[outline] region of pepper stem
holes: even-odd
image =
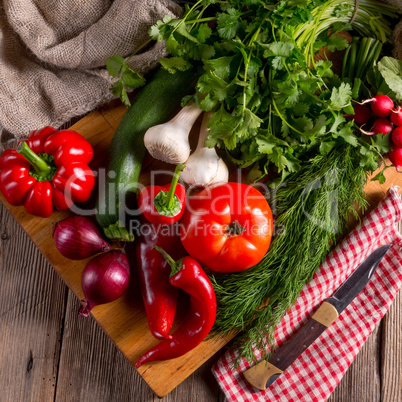
[[[40,176],[48,176],[52,171],[52,167],[47,164],[42,158],[33,151],[29,147],[25,141],[23,141],[18,145],[17,150],[18,153],[25,157],[35,170],[36,174]]]
[[[185,169],[185,165],[184,164],[180,164],[176,166],[171,184],[167,197],[167,201],[166,205],[167,209],[171,209],[173,206],[173,204],[175,192],[179,178],[181,172]]]
[[[182,259],[176,262],[165,250],[155,245],[153,248],[160,252],[163,256],[167,262],[170,266],[172,270],[170,276],[174,276],[177,272],[179,272],[182,267]]]

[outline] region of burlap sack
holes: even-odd
[[[0,129],[3,133],[2,143],[9,138],[7,131],[14,134],[18,138],[27,136],[30,131],[46,125],[57,127],[74,117],[85,113],[113,97],[109,91],[111,79],[105,68],[105,60],[111,55],[120,55],[127,56],[149,39],[148,28],[166,14],[177,16],[183,11],[180,6],[169,0],[14,0],[0,0]],[[131,59],[130,66],[140,73],[144,73],[156,65],[159,57],[164,53],[163,44],[158,44]]]

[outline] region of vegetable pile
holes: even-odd
[[[355,15],[355,0],[341,2],[321,0],[283,1],[278,5],[273,1],[228,1],[220,2],[200,0],[179,20],[166,17],[151,28],[150,34],[153,39],[166,42],[166,48],[171,56],[160,60],[162,66],[172,73],[197,68],[201,75],[196,85],[197,93],[193,98],[204,111],[215,110],[209,123],[210,133],[206,145],[222,147],[240,167],[253,169],[254,177],[262,177],[274,168],[285,178],[287,174],[299,171],[303,163],[318,153],[328,154],[337,144],[348,143],[360,149],[361,159],[368,171],[374,169],[379,151],[383,151],[380,138],[370,143],[356,134],[352,123],[342,116],[346,113],[353,114],[352,100],[359,98],[359,89],[363,92],[368,91],[357,77],[342,79],[333,72],[331,61],[327,57],[327,53],[348,48],[348,41],[337,33],[353,29],[358,35],[371,36],[377,41],[385,42],[390,40],[391,29],[387,17],[396,17],[396,11],[391,7],[371,1],[361,1]],[[361,66],[373,58],[370,54],[363,54],[358,61]],[[324,60],[315,61],[314,55],[324,46]]]
[[[274,328],[328,253],[347,231],[350,217],[356,214],[355,206],[365,210],[364,187],[368,176],[383,164],[383,168],[373,179],[384,183],[386,166],[382,155],[387,154],[398,167],[402,152],[399,147],[399,131],[387,117],[391,109],[397,122],[398,105],[402,100],[402,63],[390,57],[392,24],[398,13],[394,8],[372,0],[346,0],[254,1],[224,1],[198,0],[192,7],[187,6],[183,17],[177,20],[167,16],[150,29],[151,39],[165,42],[169,57],[160,59],[161,66],[175,76],[192,69],[198,76],[194,94],[183,98],[182,106],[192,102],[209,115],[209,133],[204,146],[221,148],[228,160],[245,170],[247,182],[263,181],[269,185],[265,195],[274,209],[276,229],[283,228],[283,233],[276,235],[265,257],[253,268],[231,275],[211,275],[218,302],[217,317],[213,331],[218,334],[243,332],[237,339],[241,349],[240,357],[254,360],[253,347],[258,347],[264,357],[266,345],[272,345]],[[124,59],[111,58],[107,63],[126,68]],[[341,59],[340,65],[333,65],[331,59]],[[354,39],[348,41],[347,30]],[[363,101],[372,100],[368,108]]]
[[[182,18],[165,17],[150,29],[150,40],[164,41],[169,56],[160,59],[160,68],[146,80],[130,69],[122,56],[111,57],[105,62],[110,73],[116,80],[111,91],[129,106],[116,131],[108,151],[105,182],[100,184],[96,220],[110,241],[134,242],[129,223],[140,222],[140,230],[135,239],[135,262],[150,331],[161,342],[142,356],[136,365],[178,357],[195,347],[209,334],[242,333],[236,338],[240,349],[239,358],[255,359],[253,348],[257,347],[264,357],[266,347],[272,345],[275,327],[330,251],[347,232],[352,217],[359,218],[355,208],[365,211],[364,187],[370,174],[382,167],[373,179],[385,183],[386,154],[398,171],[402,166],[402,63],[389,56],[392,49],[391,35],[397,12],[393,7],[371,0],[244,0],[199,0],[186,8]],[[0,189],[14,206],[24,204],[29,213],[39,213],[32,205],[43,197],[42,191],[33,191],[27,196],[28,187],[43,183],[52,188],[52,198],[59,209],[57,191],[63,190],[62,172],[74,173],[72,168],[65,167],[63,148],[71,151],[67,159],[75,157],[74,170],[89,162],[93,152],[80,138],[67,134],[39,131],[18,148],[0,157]],[[128,287],[130,271],[126,254],[120,250],[112,250],[91,221],[76,217],[58,224],[53,233],[56,245],[63,255],[72,259],[95,257],[88,262],[81,279],[86,299],[80,313],[86,316],[95,305],[110,302],[120,297]],[[137,196],[138,180],[146,151],[153,157],[177,166],[171,184],[145,187]],[[88,199],[93,187],[93,175],[91,171],[72,187],[70,202]],[[170,334],[176,313],[178,292],[189,294],[190,305],[186,316],[176,331]],[[191,154],[189,134],[202,114],[197,149]],[[230,182],[230,167],[234,165],[241,170],[245,183]],[[19,187],[14,186],[16,176],[10,162],[24,173]],[[130,105],[127,87],[142,87]],[[139,218],[131,215],[136,206],[141,213]],[[53,206],[47,202],[46,216],[50,215]]]
[[[228,183],[208,187],[197,193],[190,195],[185,204],[186,191],[183,186],[178,191],[177,184],[178,175],[183,166],[178,164],[171,183],[161,187],[151,186],[145,187],[139,195],[139,205],[143,213],[141,217],[142,228],[137,239],[136,250],[137,267],[141,291],[150,330],[153,336],[162,342],[145,353],[137,362],[136,366],[156,360],[165,360],[181,356],[198,345],[209,333],[215,321],[216,315],[216,296],[211,280],[204,271],[203,267],[216,272],[232,272],[243,271],[252,267],[262,259],[269,246],[272,234],[272,213],[263,195],[253,187],[242,183]],[[177,305],[178,289],[182,289],[190,295],[190,306],[183,322],[173,334],[169,334],[175,319]],[[177,194],[176,205],[168,206],[172,194]],[[166,200],[160,209],[161,195]],[[176,263],[170,254],[176,259],[181,258]]]

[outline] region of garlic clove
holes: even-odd
[[[146,131],[144,138],[144,144],[151,156],[156,159],[169,163],[177,164],[184,163],[189,157],[191,151],[189,142],[180,133],[174,125],[166,125],[162,128],[159,126],[155,126]]]
[[[149,128],[144,135],[144,144],[151,156],[156,159],[169,163],[178,164],[184,163],[189,157],[190,153],[189,134],[194,123],[202,111],[196,104],[192,103],[182,108],[179,113],[168,122]]]
[[[190,185],[205,187],[211,184],[222,183],[228,182],[229,172],[227,167],[223,160],[218,157],[214,149],[205,148],[196,154],[197,153],[192,154],[185,164],[187,168],[180,174],[183,181]]]
[[[185,163],[186,169],[182,172],[181,177],[183,181],[190,185],[205,187],[212,184],[228,182],[229,176],[229,172],[227,167],[223,160],[218,156],[214,148],[209,148],[204,146],[209,133],[207,125],[214,112],[206,112],[203,116],[197,147],[193,154],[188,159]]]

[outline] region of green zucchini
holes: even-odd
[[[193,92],[198,76],[194,71],[189,70],[172,74],[160,67],[144,87],[140,90],[127,110],[115,132],[109,147],[104,180],[99,180],[99,194],[96,211],[96,219],[104,231],[106,236],[113,240],[133,241],[134,237],[128,229],[126,207],[133,209],[135,205],[137,186],[142,164],[146,151],[144,144],[144,135],[148,128],[165,122],[171,119],[179,107],[183,97]]]

